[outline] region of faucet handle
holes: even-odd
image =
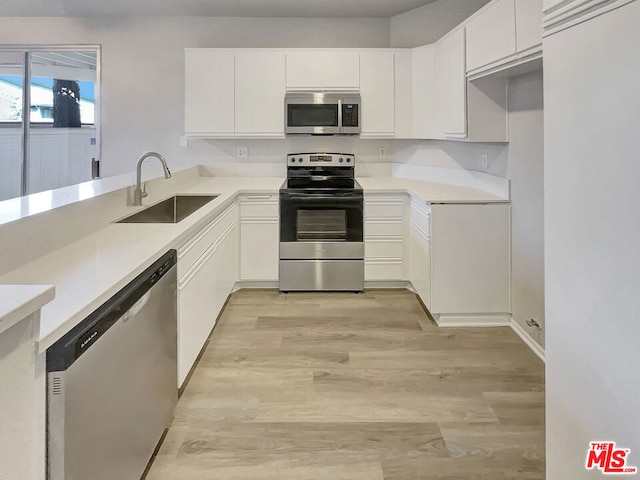
[[[146,191],[146,182],[143,182],[142,187],[141,198],[144,198],[148,196],[148,193]]]

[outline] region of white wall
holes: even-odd
[[[424,141],[397,141],[393,143],[391,151],[394,163],[401,164],[423,165],[424,166],[455,169],[462,169],[478,171],[500,177],[507,177],[507,170],[508,150],[505,144],[471,144],[463,142],[423,140]],[[487,155],[489,165],[486,169],[481,166],[481,155]]]
[[[512,275],[511,282],[512,316],[539,345],[544,347],[544,164],[543,107],[543,80],[542,71],[511,79],[509,87],[509,119],[508,176],[511,182],[512,222]],[[525,322],[534,317],[543,329],[538,329],[527,326]]]
[[[220,148],[204,143],[188,148],[179,148],[179,137],[184,130],[184,47],[389,47],[389,20],[378,18],[257,18],[179,17],[175,18],[0,18],[0,44],[102,44],[102,174],[106,176],[133,170],[137,156],[145,150],[156,150],[164,153],[170,164],[192,164],[220,155]],[[340,147],[327,140],[326,148],[331,150]],[[264,146],[286,152],[284,142],[281,147]],[[159,172],[154,164],[147,167]]]
[[[489,2],[491,0],[439,0],[391,18],[390,33],[390,43],[392,47],[412,47],[434,43],[437,40]]]
[[[608,440],[630,450],[629,465],[640,467],[640,373],[640,317],[640,158],[637,139],[640,126],[640,65],[637,47],[640,43],[640,2],[632,2],[622,7],[544,39],[545,207],[545,270],[547,389],[547,479],[554,480],[603,478],[602,473],[584,470],[589,441]]]

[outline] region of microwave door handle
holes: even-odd
[[[342,108],[342,99],[338,99],[338,119],[337,132],[339,133],[343,133],[343,129]]]

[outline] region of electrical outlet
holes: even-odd
[[[248,152],[248,148],[246,147],[238,147],[237,150],[237,157],[240,158],[247,158],[249,154]]]
[[[386,152],[385,148],[380,148],[379,151],[379,157],[382,158],[386,156]]]
[[[481,158],[481,163],[483,168],[488,168],[488,156],[485,154],[483,154]]]
[[[525,322],[528,326],[534,328],[541,329],[541,327],[539,323],[536,318],[531,318],[530,320]]]

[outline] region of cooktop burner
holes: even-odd
[[[326,191],[330,190],[334,191],[349,190],[362,190],[362,188],[355,178],[337,178],[333,177],[320,180],[308,178],[302,178],[299,177],[295,178],[287,178],[280,189],[295,190],[302,190],[306,191],[311,190],[317,190]]]
[[[348,191],[357,193],[363,189],[355,179],[355,156],[351,154],[339,153],[299,153],[287,155],[287,179],[280,189],[292,192],[298,191],[308,193],[312,191],[325,194],[332,192]]]

